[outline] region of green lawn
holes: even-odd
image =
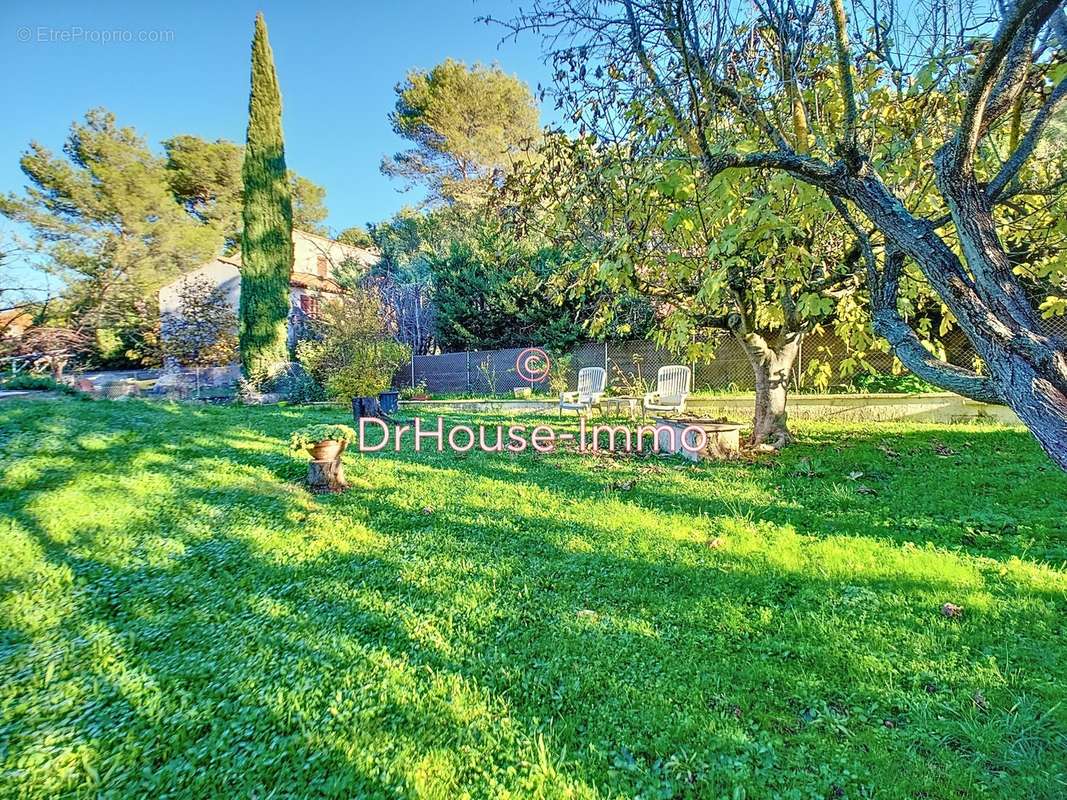
[[[304,422],[342,420],[336,409],[204,407],[63,399],[0,402],[0,797],[336,797],[1063,798],[1067,792],[1067,484],[1023,431],[992,427],[797,424],[801,443],[780,456],[756,462],[690,466],[672,459],[562,455],[346,455],[351,492],[315,498],[299,486],[306,465],[286,452],[287,433]],[[961,619],[941,615],[944,602],[964,607]]]

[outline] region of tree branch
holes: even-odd
[[[1067,105],[1067,77],[1056,85],[1048,98],[1033,120],[1026,134],[1019,143],[1016,149],[1002,166],[987,188],[986,193],[991,201],[995,201],[1015,177],[1032,154],[1048,122],[1060,108]]]
[[[784,152],[791,152],[792,148],[777,127],[769,120],[764,112],[756,107],[733,87],[718,81],[708,79],[707,84],[710,90],[730,101],[737,111],[747,118],[768,136],[778,150]]]
[[[1036,15],[1031,15],[1016,36],[1004,60],[1004,64],[999,78],[991,91],[982,114],[979,137],[985,134],[995,121],[1015,105],[1025,87],[1030,67],[1033,62],[1033,48],[1041,26],[1036,23]]]
[[[840,87],[845,107],[845,134],[843,144],[843,151],[852,166],[858,152],[856,141],[856,127],[858,117],[850,58],[847,28],[847,19],[842,0],[831,0],[835,32],[835,41]]]
[[[1003,403],[989,378],[937,358],[924,347],[922,341],[900,314],[897,305],[900,278],[905,256],[901,251],[892,248],[886,251],[883,269],[879,270],[869,234],[859,226],[842,200],[831,197],[832,204],[856,236],[867,266],[867,278],[872,310],[872,325],[876,333],[888,341],[896,357],[915,375],[933,384],[974,400],[998,404]]]
[[[1040,27],[1059,5],[1060,0],[1017,0],[1002,20],[994,36],[984,59],[974,72],[958,131],[952,143],[952,162],[954,169],[959,170],[969,164],[975,150],[982,128],[983,113],[991,94],[994,81],[1000,73],[1005,60],[1012,51],[1021,30],[1032,13],[1035,18],[1029,22]]]
[[[772,168],[784,170],[814,185],[827,190],[831,194],[838,194],[842,192],[841,181],[845,176],[843,163],[832,165],[815,158],[797,153],[791,149],[768,152],[761,152],[742,155],[731,153],[720,154],[705,160],[704,165],[710,178],[727,169],[734,168],[749,169]]]
[[[684,137],[691,140],[693,135],[692,129],[683,116],[661,80],[644,46],[642,30],[634,12],[632,0],[624,0],[631,43],[646,76],[652,86],[654,92],[663,104],[666,112],[680,134]]]

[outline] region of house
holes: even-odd
[[[14,307],[0,310],[0,339],[18,339],[24,331],[32,325],[34,315],[25,307]]]
[[[336,279],[338,267],[345,262],[355,262],[367,270],[378,262],[379,256],[373,251],[340,242],[304,231],[293,230],[293,256],[290,277],[290,299],[289,336],[291,345],[303,319],[317,317],[322,303],[342,295],[343,291]],[[180,311],[179,291],[184,282],[203,280],[222,289],[236,315],[239,307],[241,280],[240,272],[241,260],[239,255],[218,257],[190,271],[159,290],[159,307],[161,316]]]

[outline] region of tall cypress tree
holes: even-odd
[[[292,205],[285,160],[281,118],[281,98],[264,18],[260,12],[256,19],[252,48],[251,85],[247,139],[242,172],[244,193],[240,309],[240,353],[246,377],[274,373],[279,365],[288,361],[287,336],[292,248]]]

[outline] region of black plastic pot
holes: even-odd
[[[352,398],[352,411],[354,420],[358,423],[360,417],[371,418],[381,418],[382,410],[378,397],[373,396],[371,397],[358,397]]]
[[[398,411],[399,392],[394,390],[388,390],[379,394],[378,398],[380,402],[381,411],[386,414],[391,414]]]

